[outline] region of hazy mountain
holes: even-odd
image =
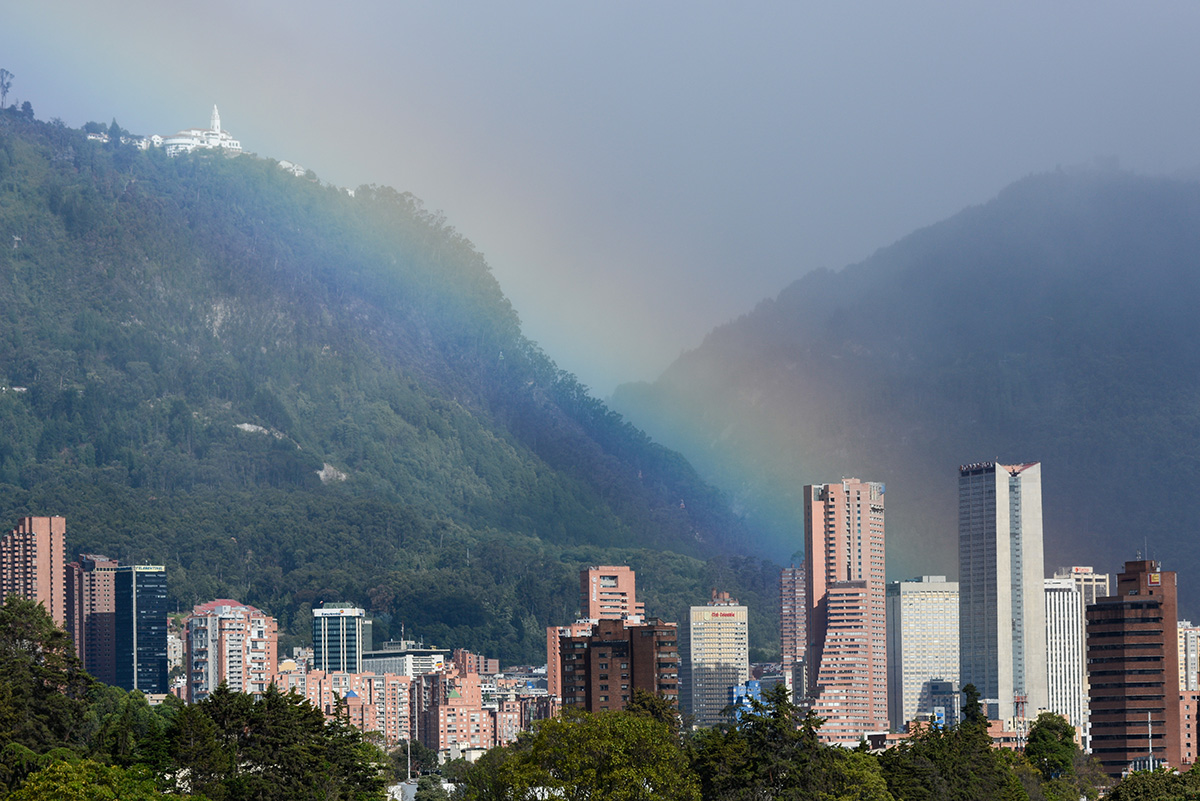
[[[707,598],[709,586],[727,586],[757,605],[756,642],[770,647],[773,575],[760,561],[736,557],[745,532],[724,501],[679,455],[659,447],[600,403],[521,334],[518,318],[472,243],[409,195],[373,185],[350,193],[283,171],[274,160],[199,153],[170,160],[162,151],[87,140],[81,131],[35,121],[10,108],[0,117],[0,526],[24,514],[65,514],[70,548],[167,565],[177,607],[228,595],[269,610],[296,641],[306,640],[309,609],[323,599],[362,603],[377,620],[377,636],[419,636],[517,661],[544,655],[544,625],[571,621],[576,611],[579,564],[615,561],[635,566],[648,611],[670,617]]]
[[[800,548],[801,486],[851,475],[887,483],[889,578],[957,571],[957,465],[988,460],[1043,462],[1046,567],[1085,563],[1113,572],[1144,547],[1168,569],[1178,570],[1186,609],[1200,601],[1200,550],[1193,545],[1200,513],[1200,320],[1200,183],[1098,170],[1041,175],[1019,181],[990,202],[913,234],[856,265],[808,274],[742,318],[716,330],[653,383],[620,387],[611,405],[658,439],[685,454],[707,478],[730,492],[755,524],[771,533],[770,543],[781,556]]]

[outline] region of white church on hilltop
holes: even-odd
[[[161,140],[168,156],[191,152],[197,149],[224,149],[238,153],[242,149],[240,141],[232,137],[230,133],[221,129],[219,112],[216,105],[214,105],[209,129],[194,128],[184,130]]]

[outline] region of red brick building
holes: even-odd
[[[1157,563],[1149,561],[1129,561],[1117,578],[1116,595],[1098,599],[1086,609],[1088,666],[1092,752],[1111,776],[1119,776],[1137,760],[1145,761],[1149,754],[1173,768],[1184,766],[1181,732],[1181,700],[1179,685],[1176,591],[1176,573],[1162,571]]]
[[[639,688],[678,704],[680,663],[677,624],[652,619],[644,623],[630,624],[620,620],[598,620],[589,630],[561,638],[560,644],[563,706],[580,706],[590,712],[623,709],[632,697],[633,690]]]
[[[119,562],[101,555],[81,554],[78,561],[70,564],[67,570],[67,629],[72,632],[77,654],[90,674],[102,683],[116,685],[116,653],[115,649],[116,625],[115,578]]]

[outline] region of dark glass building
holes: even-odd
[[[114,578],[115,634],[115,677],[117,686],[130,690],[136,689],[144,693],[168,693],[167,644],[167,590],[164,566],[136,565],[117,567]]]

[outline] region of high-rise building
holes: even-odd
[[[58,626],[65,626],[67,621],[67,604],[65,546],[65,517],[26,517],[21,519],[14,530],[0,539],[0,602],[10,594],[40,603]]]
[[[911,580],[888,583],[886,593],[889,721],[893,730],[900,731],[911,721],[921,718],[930,719],[934,714],[935,694],[947,681],[957,686],[959,661],[958,608],[958,583],[945,580],[945,576],[922,576]]]
[[[1048,704],[1040,463],[1005,465],[988,462],[960,466],[959,489],[960,675],[961,685],[974,684],[984,700],[994,702],[1001,721],[1015,720],[1020,728]]]
[[[116,685],[116,663],[115,640],[116,624],[115,577],[119,562],[102,555],[81,554],[78,561],[70,564],[67,571],[68,614],[67,627],[73,636],[77,655],[83,662],[87,672],[102,683]]]
[[[371,650],[370,643],[365,642],[364,610],[345,603],[324,603],[322,608],[313,610],[312,628],[313,632],[314,662],[313,669],[325,672],[339,672],[362,673],[362,655],[364,650]]]
[[[803,679],[796,681],[796,673],[803,668],[807,641],[806,628],[806,588],[804,563],[799,567],[788,567],[782,569],[779,582],[780,609],[781,668],[785,681],[792,690],[794,696],[803,696],[802,687],[796,687],[804,684]]]
[[[1192,624],[1190,620],[1178,621],[1177,628],[1179,663],[1180,692],[1195,692],[1200,691],[1200,646],[1200,628]]]
[[[1081,591],[1073,578],[1044,579],[1047,665],[1047,710],[1063,716],[1085,739],[1088,731],[1086,666],[1084,647],[1085,639],[1084,610],[1080,601]]]
[[[888,712],[884,512],[885,485],[846,478],[838,483],[805,486],[805,551],[807,606],[806,623],[808,643],[806,663],[808,704],[815,713],[826,720],[819,733],[823,741],[858,743],[867,732],[888,731]]]
[[[1117,575],[1116,595],[1101,598],[1087,608],[1087,665],[1090,683],[1091,753],[1100,761],[1105,771],[1114,777],[1135,766],[1139,768],[1150,767],[1150,759],[1176,769],[1184,766],[1180,720],[1181,706],[1191,694],[1180,700],[1176,592],[1176,573],[1163,571],[1155,561],[1126,561],[1123,572]]]
[[[726,721],[723,711],[728,706],[730,689],[749,680],[748,609],[724,592],[714,591],[709,605],[690,607],[686,657],[684,661],[683,700],[684,711],[692,715],[699,726],[712,726]]]
[[[114,652],[116,685],[128,690],[139,690],[144,693],[164,694],[168,692],[167,649],[168,612],[166,574],[164,566],[144,565],[117,566],[114,575]]]
[[[662,697],[673,704],[678,704],[680,664],[677,624],[654,619],[632,624],[620,620],[601,619],[585,632],[562,638],[560,643],[562,684],[561,693],[563,706],[575,706],[594,712],[624,709],[637,688]]]
[[[194,703],[204,699],[223,682],[233,691],[258,695],[266,691],[278,669],[278,645],[277,620],[258,608],[229,599],[218,599],[195,607],[185,622],[185,649],[184,662],[188,671],[187,700]]]
[[[1055,572],[1054,578],[1059,579],[1071,578],[1074,582],[1079,594],[1081,626],[1086,630],[1086,607],[1094,603],[1100,598],[1107,597],[1110,593],[1110,575],[1106,573],[1097,573],[1092,566],[1059,567]],[[1084,721],[1080,730],[1080,740],[1084,750],[1090,750],[1090,717],[1088,713],[1089,688],[1086,667],[1086,637],[1081,635],[1079,663],[1083,676],[1082,698]],[[1054,678],[1053,654],[1048,649],[1048,681],[1052,683]],[[1048,693],[1054,693],[1053,688],[1048,686]]]
[[[636,572],[626,566],[594,566],[580,571],[580,618],[588,620],[639,618],[644,615],[644,604],[636,602]]]
[[[593,566],[580,570],[580,617],[573,623],[563,626],[547,626],[547,678],[549,695],[563,697],[561,667],[563,663],[561,645],[565,638],[587,637],[599,620],[621,620],[631,625],[643,623],[644,617],[644,605],[636,600],[636,573],[628,566]]]

